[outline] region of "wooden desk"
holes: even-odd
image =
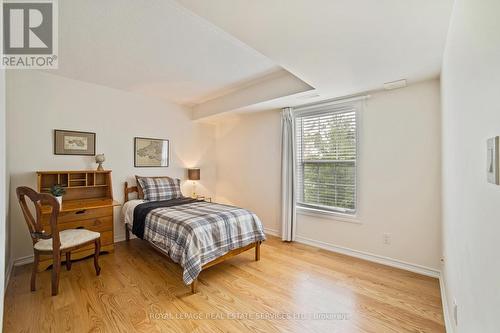
[[[113,208],[120,205],[117,201],[113,200],[111,182],[111,171],[92,171],[48,171],[38,172],[39,192],[47,192],[50,187],[55,184],[61,184],[66,189],[66,193],[63,197],[63,202],[58,217],[58,225],[59,231],[70,229],[83,228],[101,233],[101,252],[112,252],[114,248],[114,215]],[[71,252],[71,260],[80,259],[94,254],[94,247],[91,245]],[[42,222],[46,231],[50,231],[50,214],[52,210],[50,206],[42,206]],[[48,256],[40,256],[39,270],[42,271],[52,265],[52,259]],[[73,181],[72,178],[77,179]]]

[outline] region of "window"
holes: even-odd
[[[296,126],[297,201],[297,206],[355,215],[357,207],[356,179],[357,157],[357,104],[353,103],[326,106],[303,110],[297,109],[295,122]]]

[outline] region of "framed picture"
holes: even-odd
[[[96,137],[96,133],[65,130],[54,130],[54,154],[59,155],[84,155],[93,156],[95,155]]]
[[[139,137],[135,137],[134,146],[134,167],[169,167],[169,140],[163,139],[145,138]]]
[[[500,184],[499,167],[499,136],[488,139],[487,144],[487,178],[488,182],[499,185]]]

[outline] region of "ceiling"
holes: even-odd
[[[411,82],[436,77],[440,74],[442,59],[453,0],[294,0],[259,0],[255,1],[239,0],[178,0],[182,5],[211,22],[253,48],[315,88],[322,96],[337,97],[381,88],[383,83],[404,78]]]
[[[212,24],[193,14],[172,0],[149,0],[145,1],[129,0],[88,0],[84,1],[59,1],[59,69],[51,72],[58,75],[129,91],[133,91],[170,100],[180,104],[194,105],[227,93],[264,75],[283,70],[275,63]]]
[[[381,88],[383,83],[404,78],[411,82],[439,76],[453,0],[189,0],[107,0],[59,1],[59,69],[51,72],[62,76],[162,98],[192,107],[196,118],[234,110],[247,110],[297,105]]]

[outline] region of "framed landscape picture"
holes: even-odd
[[[54,130],[54,154],[59,155],[86,155],[93,156],[95,155],[96,137],[96,133],[65,130]]]
[[[145,138],[139,137],[135,137],[134,144],[134,167],[169,167],[169,140],[163,139]]]

